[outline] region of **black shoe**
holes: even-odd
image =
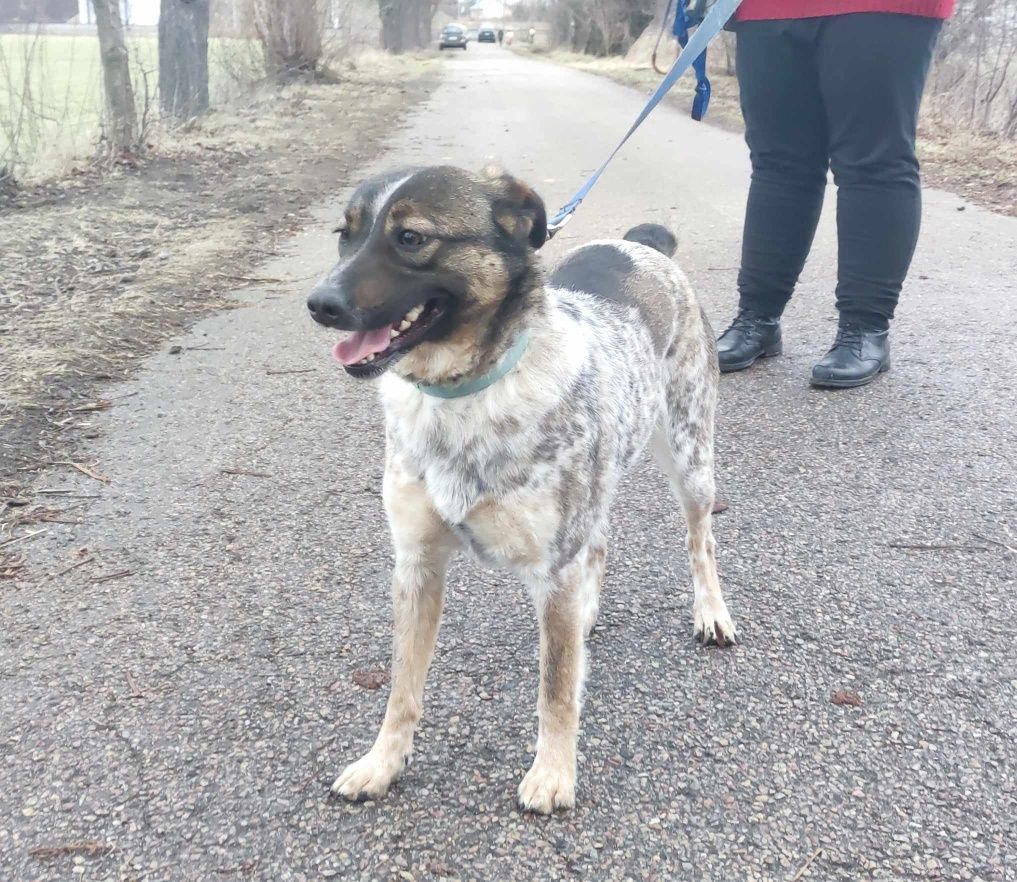
[[[727,330],[718,338],[717,347],[719,364],[721,372],[733,372],[748,368],[758,359],[782,354],[782,341],[779,317],[766,316],[748,309],[742,309]]]
[[[852,322],[841,322],[833,346],[824,358],[812,368],[811,384],[818,387],[845,388],[860,386],[871,382],[877,375],[891,369],[888,331],[874,328]]]

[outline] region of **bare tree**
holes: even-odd
[[[164,115],[177,119],[188,119],[206,110],[209,106],[208,75],[209,0],[161,0],[158,36],[160,106]]]
[[[324,48],[324,36],[328,15],[328,0],[254,0],[254,18],[256,31],[263,47],[266,68],[270,75],[283,78],[319,74]]]
[[[102,63],[108,121],[107,134],[110,143],[115,150],[131,150],[138,144],[138,124],[130,73],[129,58],[118,0],[92,0],[95,13]]]
[[[928,110],[938,123],[979,133],[1015,137],[1017,126],[1017,5],[1011,0],[959,0],[955,16],[946,22],[937,49],[930,78]]]

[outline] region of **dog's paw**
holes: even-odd
[[[372,750],[359,760],[347,766],[331,787],[331,793],[343,796],[348,800],[357,802],[369,799],[378,799],[384,796],[392,783],[396,780],[406,763],[404,758]]]
[[[697,601],[694,606],[694,638],[706,645],[716,645],[722,648],[736,642],[737,630],[724,601],[721,597],[716,600],[709,600]]]
[[[541,814],[549,815],[557,809],[569,809],[575,805],[575,770],[560,768],[544,763],[537,759],[520,784],[518,791],[519,804],[523,809]]]

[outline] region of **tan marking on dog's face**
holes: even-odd
[[[363,228],[365,212],[363,204],[350,204],[345,211],[345,231],[348,236],[354,237],[360,234]]]
[[[514,337],[522,309],[540,297],[539,276],[534,267],[531,241],[543,240],[543,205],[527,186],[500,171],[490,179],[445,166],[417,170],[401,177],[399,172],[365,182],[355,193],[346,212],[346,230],[339,263],[329,278],[339,307],[335,326],[364,331],[396,323],[413,308],[433,301],[443,307],[444,313],[435,323],[429,337],[390,362],[389,369],[410,380],[437,383],[453,381],[489,369],[506,348],[505,338]]]
[[[489,324],[509,289],[510,280],[504,257],[481,241],[446,244],[431,255],[431,267],[439,270],[443,268],[461,275],[465,280],[467,296],[458,306],[457,322],[453,329],[439,340],[420,343],[392,368],[397,374],[428,382],[445,382],[486,366],[479,364],[484,356],[481,345]]]
[[[391,206],[385,219],[385,228],[387,233],[391,234],[397,230],[404,229],[410,230],[426,236],[435,236],[447,234],[447,230],[429,218],[426,207],[408,199],[401,199]]]
[[[483,242],[466,242],[449,249],[448,255],[443,258],[446,263],[457,268],[467,279],[469,296],[474,306],[488,308],[498,305],[508,292],[510,280],[504,255],[492,249]]]

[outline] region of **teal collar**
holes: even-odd
[[[528,347],[531,337],[530,330],[522,332],[513,345],[491,370],[471,380],[454,385],[428,384],[421,382],[415,384],[418,389],[425,394],[442,399],[454,399],[475,394],[487,388],[502,378],[515,367]]]

